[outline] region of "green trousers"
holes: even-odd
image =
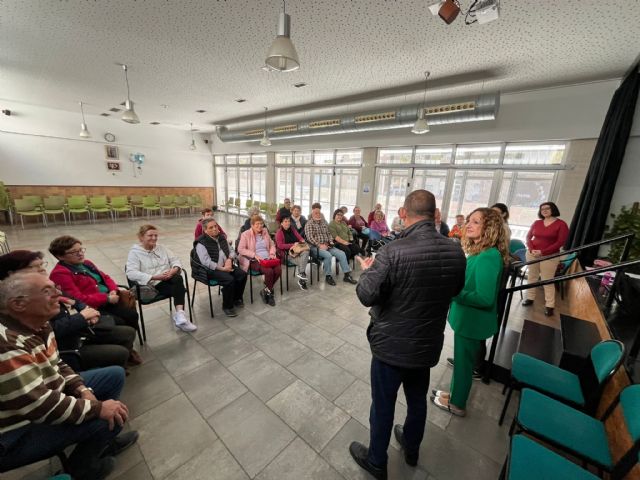
[[[465,409],[473,381],[473,371],[479,351],[484,340],[479,340],[461,336],[456,333],[454,336],[454,360],[453,373],[451,383],[451,394],[450,403],[461,409]]]

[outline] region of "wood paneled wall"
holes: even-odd
[[[215,192],[215,187],[133,187],[111,186],[82,186],[46,185],[6,185],[9,191],[12,199],[20,198],[24,195],[38,195],[45,197],[52,195],[61,195],[65,196],[78,195],[96,196],[97,195],[105,195],[108,197],[126,195],[190,195],[199,194],[202,199],[204,206],[210,206],[214,204]]]

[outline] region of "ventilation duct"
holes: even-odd
[[[308,136],[327,135],[406,128],[412,127],[423,104],[417,104],[387,109],[380,111],[348,114],[331,118],[320,118],[316,120],[309,120],[298,123],[288,123],[274,126],[268,129],[268,136],[271,140],[299,138]],[[471,100],[445,104],[441,104],[423,107],[429,126],[491,120],[495,120],[498,114],[500,97],[499,93],[481,95]],[[259,142],[265,132],[263,128],[229,130],[225,127],[221,127],[216,130],[221,141],[230,143],[245,142]]]

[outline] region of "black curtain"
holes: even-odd
[[[624,156],[634,116],[640,83],[640,72],[637,64],[623,81],[613,97],[600,133],[578,204],[571,223],[569,236],[565,248],[572,248],[602,240],[611,202]],[[591,265],[596,257],[599,249],[594,248],[582,251],[580,258],[582,265]]]

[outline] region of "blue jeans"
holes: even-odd
[[[87,469],[93,465],[109,442],[120,432],[121,428],[116,425],[113,430],[109,430],[107,421],[96,418],[78,425],[66,424],[53,425],[47,424],[31,424],[0,435],[0,473],[49,458],[64,450],[69,445],[78,444],[69,457],[68,468],[73,476],[82,478]],[[123,367],[112,366],[88,371],[80,373],[86,386],[91,387],[99,400],[118,399],[124,384],[125,374]]]
[[[323,262],[323,267],[324,273],[327,277],[332,274],[331,269],[331,261],[332,257],[335,257],[337,262],[338,262],[343,273],[348,273],[352,271],[350,267],[345,253],[338,248],[332,247],[327,250],[323,250],[317,247],[312,247],[316,256]]]
[[[373,357],[371,365],[371,375],[372,403],[370,411],[370,441],[368,459],[372,464],[381,467],[386,465],[388,458],[387,451],[392,431],[397,393],[402,383],[407,403],[407,416],[404,423],[404,435],[405,451],[411,455],[417,455],[423,438],[426,423],[427,407],[426,401],[430,377],[430,368],[411,369],[392,366]]]

